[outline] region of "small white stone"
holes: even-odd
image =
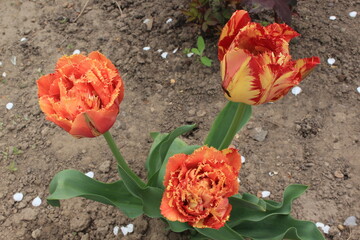
[[[121,226],[121,228],[120,228],[124,236],[125,236],[129,233],[132,233],[134,228],[133,224],[129,224],[125,227],[126,226]]]
[[[237,178],[238,183],[240,183],[241,182],[239,178]]]
[[[113,229],[113,233],[116,237],[118,234],[119,230],[119,226],[115,226]]]
[[[166,24],[170,23],[174,20],[171,18],[170,18],[166,20]]]
[[[146,19],[142,22],[145,24],[149,22],[150,20],[151,19]]]
[[[324,226],[324,224],[320,222],[316,222],[316,227],[317,227],[320,228],[318,227],[323,228]]]
[[[168,52],[163,52],[161,55],[162,58],[165,59],[167,58],[168,54]]]
[[[296,87],[293,87],[291,91],[293,95],[294,93],[295,97],[296,95],[300,94],[302,90],[299,86],[294,86]]]
[[[14,104],[10,102],[6,104],[6,108],[9,110],[11,110],[13,108]]]
[[[161,49],[158,49],[157,52],[160,53],[164,50]]]
[[[178,50],[178,48],[177,48],[173,50],[172,53],[175,54]]]
[[[195,54],[191,52],[187,54],[187,58],[188,56],[189,58],[193,56]]]
[[[143,50],[146,51],[150,50],[151,49],[148,45],[147,47],[144,47]]]
[[[357,226],[356,219],[356,217],[355,216],[351,216],[347,218],[344,223],[345,226]]]
[[[246,160],[244,156],[241,156],[241,163],[245,163]]]
[[[335,16],[330,16],[329,19],[332,20],[336,20],[338,18]]]
[[[22,42],[23,42],[27,40],[28,39],[24,37],[19,40]]]
[[[3,64],[0,60],[0,66],[4,65]]]
[[[333,65],[334,64],[336,60],[333,58],[329,58],[328,57],[327,62],[329,65]]]
[[[23,198],[23,194],[19,192],[17,194],[16,192],[13,196],[14,201],[17,201],[18,202],[22,200]]]
[[[13,65],[16,66],[17,59],[16,56],[12,56],[10,60]]]
[[[2,77],[6,77],[7,76],[6,72],[3,72],[2,75]]]
[[[353,18],[355,18],[357,16],[357,12],[355,11],[353,11],[349,13],[349,16]]]
[[[271,193],[269,192],[271,191],[263,191],[261,192],[262,198],[264,198],[269,197]]]
[[[78,54],[80,54],[81,51],[78,49],[77,49],[73,51],[73,55]]]
[[[33,199],[32,204],[34,207],[37,207],[41,205],[42,201],[40,198],[41,197],[35,197],[37,198]]]
[[[91,178],[95,177],[94,176],[94,172],[90,171],[86,173],[85,174],[85,175]]]
[[[325,223],[317,222],[316,225],[316,227],[321,228],[322,231],[326,234],[328,234],[330,229],[330,226],[328,225],[323,224]]]
[[[360,93],[360,87],[358,87],[357,90],[358,93]]]

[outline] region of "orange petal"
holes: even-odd
[[[185,162],[188,157],[186,154],[182,154],[176,154],[169,158],[168,162],[166,166],[166,170],[164,180],[164,186],[167,186],[171,176],[171,173],[179,169],[180,169],[181,165]]]
[[[112,69],[113,71],[118,72],[118,70],[116,68],[109,59],[107,59],[104,55],[97,51],[94,51],[92,52],[87,56],[91,59],[97,60],[103,64],[108,68]]]
[[[218,46],[218,58],[221,62],[223,58],[232,42],[238,33],[241,28],[242,28],[251,21],[249,14],[246,11],[242,10],[237,10],[239,11],[235,11],[230,19],[226,24],[222,30],[222,32],[219,39]]]
[[[284,39],[288,42],[293,38],[301,35],[298,33],[289,26],[285,24],[280,24],[274,23],[265,27],[265,29],[268,35],[270,35],[274,37],[280,37]]]
[[[61,57],[58,61],[56,65],[56,70],[63,68],[65,66],[69,65],[71,66],[76,65],[80,65],[87,57],[81,54],[74,54],[76,55],[66,56],[66,55]]]
[[[72,127],[69,133],[75,136],[80,137],[95,137],[100,135],[104,133],[110,129],[116,120],[117,115],[119,111],[117,104],[112,107],[108,109],[102,109],[97,111],[93,110],[89,110],[77,115],[72,125]]]
[[[162,201],[160,206],[161,214],[169,220],[172,221],[176,221],[185,222],[187,221],[185,217],[178,211],[175,204],[174,204],[172,208],[170,205],[171,198],[170,200],[166,195],[166,193],[164,193],[163,196]]]
[[[237,149],[233,148],[230,148],[222,150],[222,153],[225,155],[229,162],[229,166],[230,164],[233,168],[235,173],[238,174],[239,170],[240,172],[241,164],[241,157]]]
[[[38,92],[38,96],[41,97],[45,95],[55,95],[59,94],[59,89],[57,83],[58,82],[60,77],[58,73],[53,73],[51,74],[45,75],[41,77],[37,80]]]

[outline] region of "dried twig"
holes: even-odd
[[[123,14],[121,7],[117,1],[115,0],[113,0],[113,4],[114,2],[117,6],[120,12],[121,17]]]
[[[88,4],[90,0],[87,0],[80,12],[78,16],[75,18],[73,22],[75,23],[80,17],[83,13]]]

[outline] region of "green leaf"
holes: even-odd
[[[212,64],[212,60],[205,56],[202,56],[200,59],[203,65],[210,67]]]
[[[201,55],[200,51],[196,48],[192,48],[191,51],[192,52],[195,54],[200,56]]]
[[[228,222],[229,226],[233,227],[239,224],[244,221],[260,221],[272,215],[280,214],[282,215],[286,215],[290,214],[291,210],[291,206],[293,201],[306,191],[307,186],[298,184],[294,184],[288,186],[285,190],[283,195],[283,199],[282,203],[278,203],[273,201],[262,200],[253,195],[249,194],[244,194],[240,199],[238,195],[229,198],[230,203],[233,208],[231,214],[230,221]],[[257,207],[250,207],[250,204],[259,206]],[[265,207],[263,202],[267,205]]]
[[[229,101],[227,104],[217,116],[215,120],[212,125],[208,135],[204,143],[209,146],[211,146],[221,150],[228,147],[236,133],[247,123],[250,118],[252,111],[251,106],[244,103],[237,103]]]
[[[234,240],[232,239],[240,240],[244,240],[244,238],[242,236],[227,225],[226,225],[218,230],[209,228],[195,228],[196,232],[197,231],[203,235],[209,237],[210,239],[217,240],[225,240],[229,239]]]
[[[150,152],[146,162],[146,166],[148,170],[148,179],[154,179],[153,176],[158,172],[162,165],[164,161],[170,147],[175,139],[179,136],[191,130],[196,126],[194,125],[186,125],[178,128],[173,131],[159,141],[155,141],[152,148],[151,152]],[[149,180],[148,185],[153,186],[155,186],[156,181],[150,181]]]
[[[193,229],[193,228],[186,223],[175,221],[170,221],[166,219],[165,220],[169,225],[170,229],[174,232],[182,232],[186,230]]]
[[[131,218],[135,218],[143,213],[141,200],[133,196],[127,189],[122,181],[118,181],[113,183],[103,183],[88,177],[79,171],[73,170],[65,170],[56,174],[50,184],[50,195],[47,199],[48,203],[53,206],[60,206],[60,200],[76,197],[82,197],[100,202],[106,204],[115,206],[121,210],[125,215]]]
[[[248,237],[254,240],[280,240],[284,239],[297,240],[325,240],[324,236],[323,236],[314,223],[307,221],[302,221],[294,219],[288,215],[275,215],[268,217],[261,221],[254,222],[250,221],[244,222],[233,229],[243,236]]]
[[[200,53],[202,54],[205,48],[205,42],[202,36],[199,36],[197,39],[197,47]]]

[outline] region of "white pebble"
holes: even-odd
[[[316,227],[321,228],[322,231],[326,234],[328,234],[330,229],[330,226],[328,225],[323,224],[325,223],[317,222],[316,225]]]
[[[263,191],[261,192],[262,198],[264,198],[269,197],[271,193],[269,192],[271,191]]]
[[[357,90],[358,93],[360,93],[360,87],[358,87]]]
[[[244,156],[241,156],[241,163],[245,163],[246,160]]]
[[[168,18],[170,19],[167,19],[166,24],[170,23],[174,20],[172,18]]]
[[[188,56],[189,58],[193,56],[195,54],[191,52],[187,54],[187,58]]]
[[[18,202],[22,200],[23,198],[23,194],[19,192],[17,194],[16,192],[13,196],[14,201],[17,201]]]
[[[148,45],[147,47],[144,47],[143,50],[146,51],[150,50],[151,49]]]
[[[7,76],[6,72],[3,72],[2,75],[2,77],[6,77]]]
[[[161,49],[158,49],[157,52],[160,53],[164,50]]]
[[[338,18],[335,16],[330,16],[329,19],[332,20],[336,20]]]
[[[151,19],[146,19],[142,22],[145,24],[149,22],[150,20]]]
[[[94,176],[94,172],[90,171],[86,173],[85,174],[85,175],[91,178],[95,177]]]
[[[327,62],[329,65],[333,65],[334,64],[336,60],[333,58],[329,58],[328,57]]]
[[[167,58],[168,52],[163,52],[161,55],[162,58],[165,59]]]
[[[10,60],[13,65],[16,66],[16,61],[17,63],[16,59],[17,60],[16,56],[12,56]]]
[[[357,226],[356,219],[356,217],[355,216],[351,216],[347,218],[344,223],[345,226]]]
[[[33,199],[32,204],[34,207],[37,207],[41,205],[42,201],[40,198],[41,197],[35,197],[37,198]]]
[[[28,39],[24,37],[19,40],[22,42],[23,42],[27,40]]]
[[[125,227],[126,226],[121,226],[121,230],[124,236],[125,236],[129,233],[132,233],[133,232],[133,228],[134,228],[133,224],[129,224]]]
[[[11,110],[13,108],[14,104],[10,102],[6,104],[6,108],[9,110]]]
[[[268,174],[270,175],[268,176],[273,176],[278,174],[278,172],[274,171],[275,172],[270,171]]]
[[[349,16],[353,18],[355,18],[357,16],[357,12],[355,11],[353,11],[349,13]]]
[[[80,54],[80,50],[78,49],[77,49],[73,51],[73,55],[78,54]]]
[[[3,64],[0,60],[0,66],[4,65]]]
[[[115,226],[113,229],[113,233],[116,237],[118,234],[119,230],[119,226]]]
[[[294,93],[295,97],[296,95],[300,94],[302,90],[299,86],[294,86],[296,87],[293,87],[291,91],[293,95]]]
[[[173,50],[172,53],[175,54],[178,50],[178,48],[177,48]]]

